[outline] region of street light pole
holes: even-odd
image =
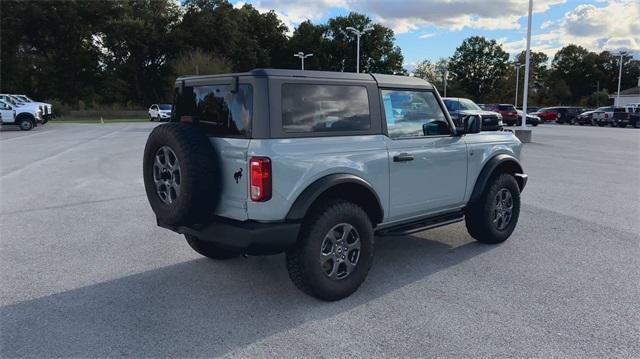
[[[515,63],[514,66],[516,69],[516,80],[515,99],[515,105],[513,106],[517,108],[518,99],[519,83],[519,69],[524,66],[525,66],[525,64],[521,64]]]
[[[447,97],[447,86],[448,74],[448,70],[445,70],[444,75],[443,82],[444,80],[444,97]]]
[[[348,27],[345,29],[355,34],[357,38],[357,65],[356,72],[359,73],[360,71],[360,37],[367,32],[374,30],[374,28],[370,26],[366,26],[362,31],[358,30],[353,27]]]
[[[530,54],[531,38],[532,18],[533,4],[533,0],[529,0],[528,25],[526,45],[525,73],[524,85],[523,112],[523,118],[521,122],[521,126],[522,130],[526,130],[526,119],[528,100],[529,72],[530,74]]]
[[[617,106],[620,106],[620,97],[621,85],[621,81],[623,62],[623,58],[624,52],[622,51],[621,50],[619,54],[620,56],[619,76],[618,83],[618,90],[616,98],[616,104],[613,105]]]
[[[301,70],[304,71],[305,69],[305,67],[304,62],[306,58],[311,57],[315,54],[304,54],[303,52],[299,52],[296,54],[294,54],[294,57],[297,57],[301,59]]]

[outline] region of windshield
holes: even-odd
[[[472,101],[468,99],[461,98],[460,100],[459,98],[460,109],[463,110],[481,110],[481,108]]]
[[[26,96],[22,95],[19,95],[15,97],[19,98],[18,99],[24,102],[34,102]]]
[[[7,102],[11,103],[12,105],[16,105],[16,101],[11,98],[12,97],[7,96],[3,96],[3,100],[5,100]]]
[[[169,111],[172,109],[172,105],[168,104],[161,104],[159,105],[158,105],[160,110]]]

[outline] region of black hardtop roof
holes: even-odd
[[[343,72],[318,71],[278,69],[255,69],[248,72],[223,74],[215,75],[183,76],[176,78],[176,84],[183,81],[209,79],[252,76],[255,77],[286,77],[311,78],[358,81],[376,81],[380,87],[387,87],[424,88],[433,89],[432,85],[428,82],[422,79],[415,77],[393,75]]]

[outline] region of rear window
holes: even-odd
[[[340,85],[285,84],[282,88],[282,115],[283,131],[290,133],[302,133],[368,130],[371,125],[368,96],[366,88],[362,86]]]
[[[231,91],[231,85],[212,85],[189,87],[185,87],[181,95],[176,92],[175,111],[175,120],[182,122],[190,122],[200,125],[207,134],[223,137],[248,137],[253,113],[253,90],[251,85],[241,84],[235,93]]]
[[[504,111],[516,111],[514,106],[512,105],[499,105],[498,108],[499,110]]]

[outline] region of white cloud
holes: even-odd
[[[433,37],[437,35],[436,33],[424,33],[420,35],[419,34],[419,39],[428,39]]]
[[[392,28],[398,33],[413,31],[424,25],[433,25],[444,29],[457,31],[466,28],[488,29],[492,30],[501,29],[516,29],[520,28],[518,20],[527,14],[527,8],[528,0],[491,0],[487,1],[471,0],[405,0],[401,2],[388,0],[256,0],[250,2],[259,9],[274,9],[283,19],[284,23],[297,24],[308,19],[317,20],[328,14],[332,8],[340,8],[365,13],[377,21]],[[551,6],[565,2],[567,0],[536,0],[534,4],[534,12],[538,13],[547,11]]]
[[[553,28],[550,32],[532,35],[532,50],[543,52],[551,57],[561,48],[570,44],[580,45],[592,51],[616,50],[622,48],[635,51],[640,51],[640,8],[636,0],[611,0],[599,7],[589,4],[583,4],[568,12],[560,19],[543,28]],[[516,54],[525,49],[525,38],[513,41],[503,41],[503,48],[512,54]]]

